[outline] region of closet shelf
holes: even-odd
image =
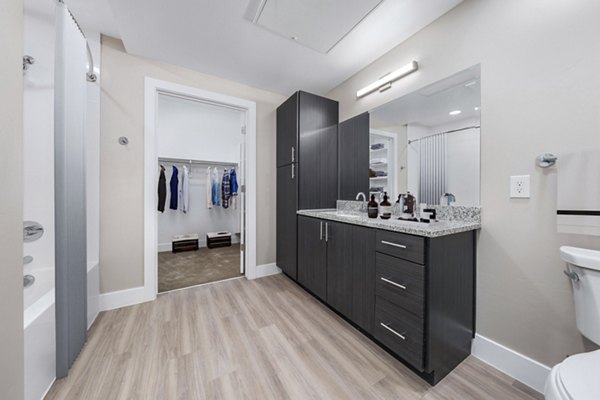
[[[170,163],[186,164],[205,165],[233,166],[235,167],[239,166],[237,162],[221,161],[201,160],[191,159],[169,158],[163,157],[159,157],[158,160],[159,162]]]

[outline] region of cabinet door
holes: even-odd
[[[375,230],[368,228],[357,226],[352,226],[352,245],[351,249],[352,267],[352,321],[366,331],[372,334],[374,330],[375,312],[375,283],[376,275],[375,260],[376,256],[375,245]]]
[[[353,319],[352,311],[353,293],[353,270],[352,266],[353,262],[352,258],[353,254],[353,226],[329,221],[326,225],[327,259],[327,303],[348,318]]]
[[[299,162],[302,167],[302,172],[299,176],[299,209],[335,208],[338,192],[337,169],[338,102],[300,91],[299,100]]]
[[[368,195],[369,191],[369,113],[363,113],[339,124],[338,144],[339,148],[339,199],[344,200],[355,200],[357,193],[362,192]]]
[[[295,280],[297,277],[297,217],[296,213],[297,209],[297,178],[296,165],[293,164],[277,168],[277,186],[276,223],[277,227],[276,246],[276,261],[278,266],[289,276]]]
[[[277,133],[277,167],[287,165],[297,161],[298,139],[298,93],[296,93],[278,107],[276,119]]]
[[[298,216],[298,282],[322,300],[326,300],[327,280],[326,258],[327,250],[324,234],[325,223],[321,220],[302,216]]]

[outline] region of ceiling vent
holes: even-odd
[[[245,18],[255,24],[276,34],[324,54],[329,52],[364,19],[381,4],[383,0],[305,0],[301,1],[295,0],[251,0],[245,14]]]

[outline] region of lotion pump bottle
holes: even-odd
[[[375,196],[376,195],[372,194],[371,199],[368,203],[368,217],[371,218],[377,218],[378,214],[378,204],[376,200],[375,201]]]
[[[384,192],[384,195],[383,200],[380,204],[380,217],[383,219],[389,219],[391,216],[391,204],[388,200],[387,192]]]

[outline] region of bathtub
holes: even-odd
[[[25,374],[25,400],[39,400],[43,398],[56,378],[55,312],[54,268],[37,268],[26,272],[36,278],[33,285],[24,289],[24,308]]]

